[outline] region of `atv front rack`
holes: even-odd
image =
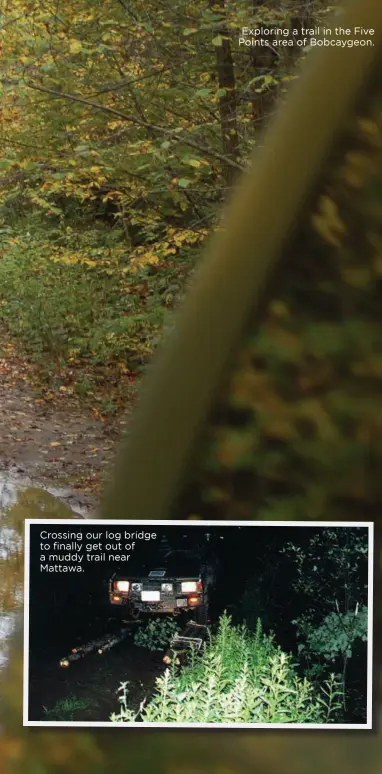
[[[164,664],[169,664],[173,662],[176,664],[180,664],[186,653],[194,647],[199,652],[202,645],[208,634],[208,627],[204,625],[198,624],[191,620],[186,626],[181,634],[176,633],[171,640],[169,647],[163,659]]]
[[[201,638],[186,637],[182,636],[176,634],[172,640],[171,645],[173,649],[179,646],[191,647],[195,646],[199,651],[203,641]]]

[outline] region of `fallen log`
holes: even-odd
[[[110,639],[100,646],[97,651],[100,655],[105,652],[109,650],[115,645],[119,643],[126,635],[126,631],[123,635],[115,636]]]
[[[69,667],[71,662],[81,659],[90,653],[96,650],[101,655],[115,645],[122,641],[127,636],[128,628],[122,628],[119,633],[115,635],[107,634],[99,638],[90,641],[86,644],[74,647],[69,655],[59,661],[59,666],[65,668]]]

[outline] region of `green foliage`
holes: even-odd
[[[141,9],[127,10],[124,3],[103,3],[99,0],[70,0],[59,11],[39,6],[29,14],[20,0],[11,0],[4,11],[0,31],[2,120],[0,124],[0,219],[14,231],[0,240],[0,310],[10,330],[20,336],[30,357],[50,371],[57,367],[71,369],[74,360],[104,366],[121,362],[128,370],[137,371],[146,364],[159,341],[169,313],[182,297],[188,276],[209,229],[213,227],[232,175],[240,169],[265,115],[262,91],[275,100],[292,65],[281,49],[278,58],[251,64],[248,51],[236,47],[236,32],[244,21],[241,3],[209,9],[198,0],[192,7],[183,0],[175,6],[166,0],[159,10],[152,0]],[[261,19],[254,13],[253,24],[285,25],[292,13],[266,8]],[[232,55],[231,86],[223,82],[227,72],[220,55],[223,48]],[[227,139],[227,122],[232,113],[235,139]]]
[[[85,710],[92,706],[92,703],[90,699],[76,697],[71,695],[56,702],[54,706],[50,708],[43,707],[43,719],[47,721],[73,721],[75,718],[75,713],[80,710]]]
[[[346,706],[346,719],[353,718],[356,711],[357,720],[365,717],[366,709],[365,683],[361,686],[358,675],[363,674],[366,668],[368,629],[368,535],[366,528],[325,527],[296,529],[294,538],[288,542],[279,533],[277,544],[272,543],[263,549],[261,557],[256,557],[254,575],[246,583],[244,593],[234,612],[238,620],[244,619],[251,630],[255,630],[258,615],[268,628],[274,628],[276,638],[282,638],[298,657],[299,673],[304,675],[316,686],[334,672],[341,683],[343,699]]]
[[[298,654],[305,667],[305,672],[313,681],[320,679],[334,667],[338,669],[342,686],[344,706],[346,707],[347,691],[346,681],[348,662],[358,641],[366,642],[368,638],[368,586],[367,582],[368,556],[368,545],[367,530],[358,528],[328,528],[312,531],[305,545],[290,542],[283,547],[281,553],[293,562],[295,572],[290,586],[299,595],[302,612],[291,623],[297,626]]]
[[[144,626],[139,627],[134,636],[134,642],[137,646],[144,647],[152,651],[161,650],[168,646],[173,635],[181,630],[177,622],[168,618],[162,619],[157,618],[151,620]]]
[[[270,638],[263,634],[260,620],[254,633],[250,633],[245,626],[234,627],[230,616],[224,615],[220,618],[218,631],[204,647],[201,653],[194,653],[190,663],[177,673],[174,668],[168,669],[157,679],[155,692],[147,704],[135,712],[128,707],[128,692],[126,682],[121,685],[121,708],[119,714],[112,714],[111,721],[119,723],[140,720],[150,722],[219,723],[315,723],[333,722],[341,705],[337,698],[342,694],[333,675],[324,683],[319,692],[315,692],[309,682],[296,676],[290,657],[277,648]]]
[[[322,655],[326,661],[334,661],[338,655],[345,656],[349,659],[352,655],[352,645],[357,638],[361,638],[363,642],[367,641],[368,631],[368,610],[366,606],[362,606],[359,610],[357,609],[352,613],[349,612],[344,614],[337,612],[332,612],[327,615],[319,626],[313,627],[308,624],[304,626],[304,622],[302,618],[295,622],[306,637],[306,645],[309,649],[310,653]]]
[[[29,355],[35,362],[43,364],[47,357],[66,366],[79,361],[105,365],[122,361],[128,369],[135,370],[145,364],[160,336],[164,324],[171,312],[171,304],[144,268],[128,276],[119,254],[118,243],[105,242],[105,236],[101,229],[82,233],[80,241],[78,232],[62,233],[59,244],[40,229],[26,236],[28,221],[22,236],[15,231],[0,234],[0,248],[2,252],[0,263],[0,314],[12,333],[20,337]],[[176,281],[176,269],[169,269],[163,278],[166,289]]]
[[[289,542],[281,549],[281,553],[293,562],[295,573],[293,581],[293,587],[295,591],[305,595],[311,599],[319,615],[335,604],[334,587],[341,594],[346,612],[349,607],[354,609],[355,605],[367,600],[368,539],[368,532],[366,528],[346,528],[342,527],[334,528],[328,528],[312,529],[305,544]]]

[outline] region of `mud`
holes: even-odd
[[[121,629],[121,619],[110,617],[110,613],[102,605],[99,611],[95,608],[90,623],[75,615],[56,631],[45,622],[42,644],[30,662],[30,719],[45,722],[109,722],[111,714],[119,712],[120,683],[127,681],[129,690],[129,706],[135,711],[149,698],[154,688],[156,679],[164,671],[163,652],[152,652],[134,645],[134,624],[130,635],[102,654],[96,651],[70,664],[70,668],[60,668],[60,660],[75,646],[107,633],[118,635]],[[23,474],[17,466],[10,467],[0,472],[0,676],[8,662],[10,642],[16,626],[20,623],[23,605],[23,544],[24,524],[25,518],[89,518],[97,516],[97,499],[66,486],[55,486],[48,480],[36,480]]]
[[[69,494],[61,491],[68,488],[79,492],[80,507],[87,507],[86,495],[93,496],[93,502],[98,498],[103,478],[107,476],[114,457],[116,444],[124,423],[123,419],[114,420],[113,424],[103,421],[89,406],[82,403],[71,388],[58,384],[54,392],[49,392],[39,384],[38,377],[32,365],[20,357],[12,344],[7,342],[6,334],[0,329],[2,343],[0,347],[0,473],[17,482],[23,480],[32,481],[33,485],[61,492],[59,497],[68,498]]]
[[[91,518],[97,515],[97,500],[85,494],[79,494],[68,487],[55,487],[48,481],[36,481],[21,474],[15,466],[5,471],[0,472],[0,669],[6,665],[9,641],[22,612],[23,602],[23,548],[24,522],[26,518]]]

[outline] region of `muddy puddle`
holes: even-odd
[[[51,482],[43,479],[36,480],[28,477],[15,466],[0,471],[0,517],[13,506],[18,504],[30,509],[31,513],[26,518],[97,518],[97,504],[95,498],[76,492],[69,487],[54,487]]]
[[[23,601],[23,561],[24,522],[26,518],[93,518],[97,515],[95,504],[85,497],[82,497],[68,488],[55,488],[48,484],[33,481],[18,474],[17,469],[9,469],[5,471],[0,471],[0,669],[6,665],[10,638],[22,613]]]
[[[134,645],[134,627],[124,639],[102,655],[96,651],[64,668],[60,667],[60,661],[75,645],[106,634],[117,635],[123,625],[121,619],[110,617],[110,610],[103,605],[99,608],[95,605],[93,615],[87,618],[75,607],[64,625],[52,619],[49,624],[45,617],[41,625],[45,632],[37,649],[31,647],[29,680],[30,694],[29,719],[43,722],[76,721],[109,721],[111,713],[119,711],[119,683],[127,681],[129,685],[129,698],[136,709],[153,690],[156,678],[163,672],[163,652],[152,652]],[[24,555],[24,523],[26,518],[62,519],[96,518],[97,514],[94,504],[67,488],[53,488],[50,483],[45,485],[28,479],[8,470],[0,473],[0,677],[5,674],[14,632],[22,626]]]

